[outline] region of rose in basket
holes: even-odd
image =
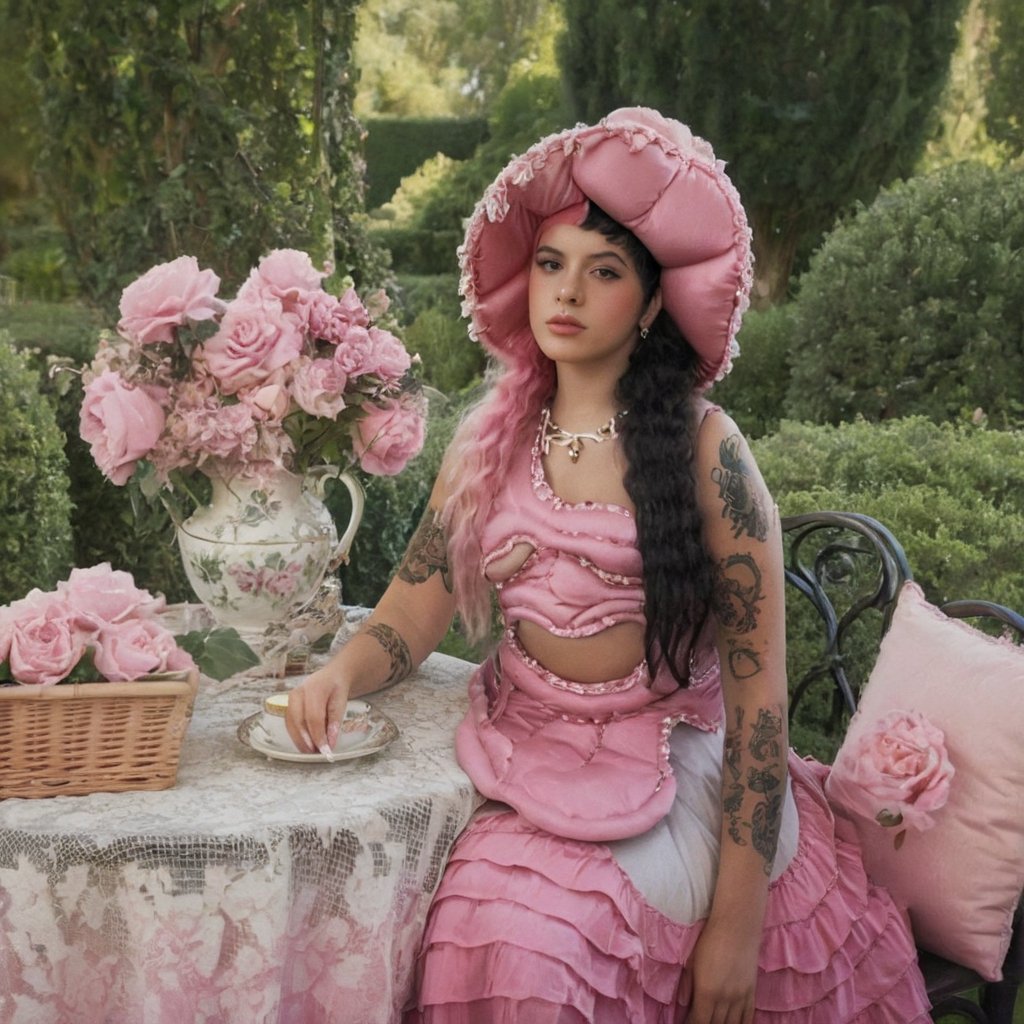
[[[863,733],[851,749],[841,752],[842,773],[833,773],[833,780],[842,775],[841,787],[843,804],[856,814],[875,821],[884,828],[904,827],[895,837],[897,849],[902,843],[906,826],[924,832],[935,825],[934,816],[948,801],[954,769],[946,750],[944,733],[919,712],[895,710],[889,712]]]
[[[47,686],[65,682],[127,681],[188,671],[196,667],[215,678],[223,678],[258,661],[232,630],[175,636],[158,621],[165,606],[164,598],[137,587],[129,572],[112,570],[108,562],[85,569],[76,569],[52,591],[33,590],[24,598],[0,609],[0,681]]]
[[[259,477],[282,467],[300,474],[317,465],[345,466],[357,462],[367,474],[395,475],[423,445],[424,419],[420,401],[403,385],[412,360],[396,336],[372,324],[370,311],[351,287],[338,297],[322,288],[326,273],[316,269],[306,253],[283,248],[264,256],[232,301],[218,299],[219,277],[188,255],[154,267],[123,291],[116,337],[105,335],[85,376],[80,431],[102,473],[119,486],[150,465],[157,486],[183,482],[180,475],[197,468],[216,478]],[[381,292],[371,303],[382,315],[387,307]]]

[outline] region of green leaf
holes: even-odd
[[[232,627],[220,627],[206,631],[193,631],[176,637],[177,643],[192,656],[202,673],[218,681],[259,664],[260,658]]]
[[[103,678],[96,668],[94,662],[94,648],[88,647],[84,655],[69,673],[61,682],[95,682]]]
[[[903,815],[899,812],[894,812],[887,809],[882,809],[876,816],[876,821],[884,827],[895,827],[899,825],[903,822]]]

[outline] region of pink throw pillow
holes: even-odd
[[[930,605],[917,585],[908,581],[901,590],[895,615],[825,787],[835,812],[850,822],[859,837],[868,873],[908,909],[916,942],[921,948],[971,968],[987,980],[999,980],[1011,933],[1012,917],[1024,886],[1024,648],[986,635]]]

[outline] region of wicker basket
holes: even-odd
[[[193,671],[184,676],[132,682],[110,682],[0,687],[0,797],[41,797],[169,788],[175,784],[182,741],[189,723],[198,684],[198,672]]]

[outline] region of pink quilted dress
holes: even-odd
[[[685,1021],[689,999],[687,962],[701,931],[714,879],[721,808],[721,702],[717,657],[709,641],[697,646],[688,689],[679,689],[665,672],[652,679],[643,663],[629,676],[599,684],[578,684],[547,671],[525,654],[510,627],[494,658],[480,667],[470,682],[470,707],[456,738],[459,762],[490,803],[459,838],[431,909],[419,959],[417,993],[406,1023],[651,1024]],[[770,884],[756,996],[756,1024],[907,1024],[928,1021],[927,1001],[906,919],[886,892],[869,884],[857,848],[838,838],[822,789],[826,768],[790,755],[790,784],[779,854]],[[512,575],[496,585],[506,624],[529,619],[562,636],[590,636],[616,622],[643,621],[643,594],[634,518],[620,506],[561,502],[545,482],[537,443],[517,457],[484,531],[485,570],[517,547],[530,553]]]

